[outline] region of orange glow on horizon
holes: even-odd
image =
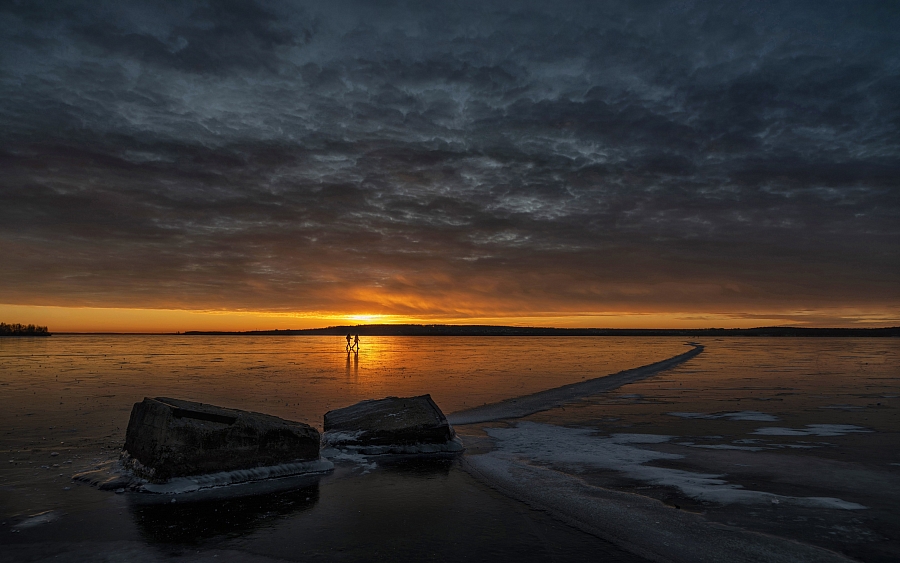
[[[234,311],[163,309],[65,307],[0,304],[0,321],[47,325],[51,332],[130,332],[169,333],[189,331],[234,331],[303,329],[342,325],[373,324],[438,324],[531,326],[573,328],[747,328],[763,326],[814,326],[855,327],[898,326],[900,316],[894,312],[881,312],[832,309],[816,311],[792,311],[746,314],[663,312],[628,312],[558,313],[511,315],[406,315],[371,313]]]

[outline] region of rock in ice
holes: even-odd
[[[357,449],[363,454],[397,453],[428,453],[461,451],[462,446],[445,416],[429,395],[414,397],[388,397],[384,399],[363,401],[348,407],[327,412],[324,417],[325,443],[333,447]]]
[[[162,397],[147,398],[133,407],[127,430],[123,459],[134,474],[153,483],[164,483],[173,478],[274,466],[288,463],[318,460],[320,438],[317,429],[302,423],[289,421],[265,414],[225,408],[201,403]]]

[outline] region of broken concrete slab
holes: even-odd
[[[363,401],[348,407],[327,412],[324,418],[324,442],[331,447],[356,449],[365,454],[390,453],[428,453],[461,451],[462,446],[445,416],[428,394],[415,397],[388,397],[384,399]]]
[[[128,425],[123,456],[123,464],[136,475],[152,483],[165,483],[174,478],[244,470],[318,460],[320,437],[317,429],[302,423],[289,421],[265,414],[225,408],[207,404],[163,397],[147,398],[134,405]]]

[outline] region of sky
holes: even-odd
[[[0,9],[0,321],[48,324],[52,330],[240,330],[322,326],[352,322],[438,322],[600,327],[875,326],[900,325],[900,7],[894,2],[773,1],[769,2],[638,1],[258,2],[246,0],[131,2],[7,2]]]

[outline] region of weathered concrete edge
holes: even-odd
[[[623,385],[644,379],[676,366],[700,354],[704,348],[703,344],[689,343],[695,347],[689,351],[658,362],[581,382],[566,385],[494,403],[460,411],[447,415],[447,419],[450,424],[461,425],[488,422],[505,419],[518,418],[553,408],[583,397],[614,389]]]
[[[577,477],[551,469],[520,463],[487,454],[460,458],[462,468],[479,480],[499,492],[550,514],[554,517],[585,532],[610,542],[630,552],[655,562],[676,563],[720,563],[725,562],[770,563],[851,563],[855,561],[830,550],[783,538],[709,522],[700,515],[672,508],[655,499],[589,485]]]
[[[159,494],[171,494],[188,493],[200,490],[255,482],[265,480],[306,475],[324,474],[333,471],[334,463],[324,458],[315,460],[289,463],[245,469],[174,478],[163,484],[144,483],[140,490],[144,492]]]
[[[333,471],[334,463],[328,459],[321,457],[315,460],[295,462],[237,470],[208,473],[182,477],[175,477],[164,483],[151,483],[137,475],[121,459],[103,463],[92,469],[74,474],[72,480],[87,483],[101,490],[159,494],[171,494],[188,493],[213,488],[219,488],[281,478],[320,475]]]

